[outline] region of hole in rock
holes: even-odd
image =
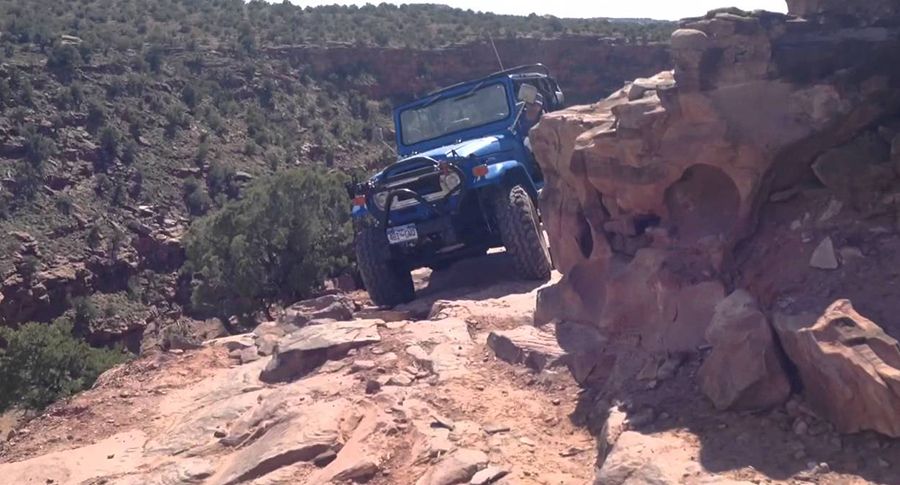
[[[666,191],[665,200],[671,223],[684,243],[692,243],[704,237],[719,234],[727,235],[732,231],[739,212],[740,198],[737,187],[731,178],[723,171],[715,167],[707,165],[696,165],[687,169],[680,180],[671,185]]]

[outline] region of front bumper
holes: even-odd
[[[451,216],[465,194],[466,188],[464,173],[458,166],[452,163],[439,163],[429,158],[422,158],[427,165],[392,177],[391,172],[386,171],[382,182],[368,190],[366,194],[368,212],[376,218],[383,228],[414,222],[419,223],[430,219],[445,218]],[[416,191],[413,187],[440,187],[440,177],[451,171],[455,172],[459,179],[459,184],[449,189],[422,193]],[[376,195],[387,192],[386,200],[382,209],[375,202]]]

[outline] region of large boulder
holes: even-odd
[[[487,340],[488,345],[500,359],[513,364],[523,364],[536,371],[541,371],[547,368],[565,364],[565,352],[560,346],[552,333],[530,326],[521,326],[514,329],[505,331],[496,330],[489,334]]]
[[[270,383],[290,381],[308,374],[329,360],[342,357],[350,350],[381,341],[378,329],[381,320],[360,320],[347,322],[331,322],[305,327],[283,338],[278,344],[269,363],[260,375],[260,380]]]
[[[323,296],[310,300],[306,300],[296,303],[285,309],[282,323],[300,326],[304,325],[313,320],[318,320],[327,319],[341,321],[353,320],[354,304],[346,295],[336,294]]]
[[[718,409],[751,410],[767,408],[784,402],[790,396],[791,386],[782,364],[781,357],[767,318],[760,310],[754,296],[743,290],[738,290],[718,304],[706,335],[713,349],[700,368],[699,379],[701,388]]]
[[[897,340],[889,336],[877,325],[856,312],[849,300],[837,300],[822,315],[808,314],[791,315],[775,314],[774,325],[787,355],[797,369],[807,401],[832,422],[839,431],[847,433],[871,430],[893,437],[900,437],[900,347]]]
[[[706,344],[706,330],[735,270],[734,248],[754,232],[759,211],[774,186],[788,187],[810,174],[810,165],[830,148],[845,144],[877,120],[900,109],[900,41],[891,28],[847,30],[838,35],[831,23],[800,22],[780,14],[763,13],[748,14],[735,10],[684,21],[672,37],[674,70],[630,84],[596,104],[569,108],[545,115],[529,136],[546,180],[541,199],[542,216],[561,281],[540,291],[535,322],[572,322],[596,327],[617,348],[636,348],[652,353],[688,352]],[[840,152],[819,171],[836,185],[846,165]],[[874,154],[869,161],[881,171],[884,146],[860,147]],[[580,370],[597,369],[599,364],[581,360]]]

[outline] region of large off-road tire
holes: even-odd
[[[541,228],[538,214],[534,204],[526,189],[519,184],[508,189],[501,189],[494,196],[493,207],[502,241],[511,256],[518,274],[523,278],[533,280],[546,280],[550,278],[552,267],[548,245]]]
[[[357,264],[364,284],[374,305],[391,307],[411,301],[416,297],[412,277],[408,270],[390,261],[390,253],[386,236],[383,229],[371,226],[359,228],[356,239],[356,248]]]

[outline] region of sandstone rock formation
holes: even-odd
[[[560,328],[594,328],[614,343],[595,352],[596,363],[625,354],[683,352],[706,344],[706,328],[740,268],[734,249],[754,235],[760,209],[774,190],[788,188],[811,173],[811,166],[824,152],[848,142],[869,127],[900,112],[898,23],[874,23],[872,16],[898,12],[896,2],[872,2],[873,9],[838,2],[795,2],[790,6],[797,14],[852,15],[854,21],[840,25],[769,13],[749,14],[735,10],[715,11],[702,18],[685,20],[671,39],[675,70],[637,81],[594,105],[578,106],[546,115],[531,133],[533,148],[547,180],[540,203],[556,266],[565,275],[560,283],[539,294],[536,323],[557,320]],[[873,160],[875,174],[893,173],[888,161]]]
[[[719,409],[764,409],[784,402],[789,396],[791,389],[773,333],[767,318],[761,311],[752,295],[743,290],[738,290],[718,304],[707,332],[707,338],[713,349],[701,367],[699,377],[701,389]]]
[[[872,322],[856,312],[848,300],[839,300],[829,307],[824,314],[776,315],[774,324],[786,353],[797,367],[803,386],[803,392],[809,402],[843,432],[850,433],[866,430],[873,430],[892,437],[900,437],[900,344]]]

